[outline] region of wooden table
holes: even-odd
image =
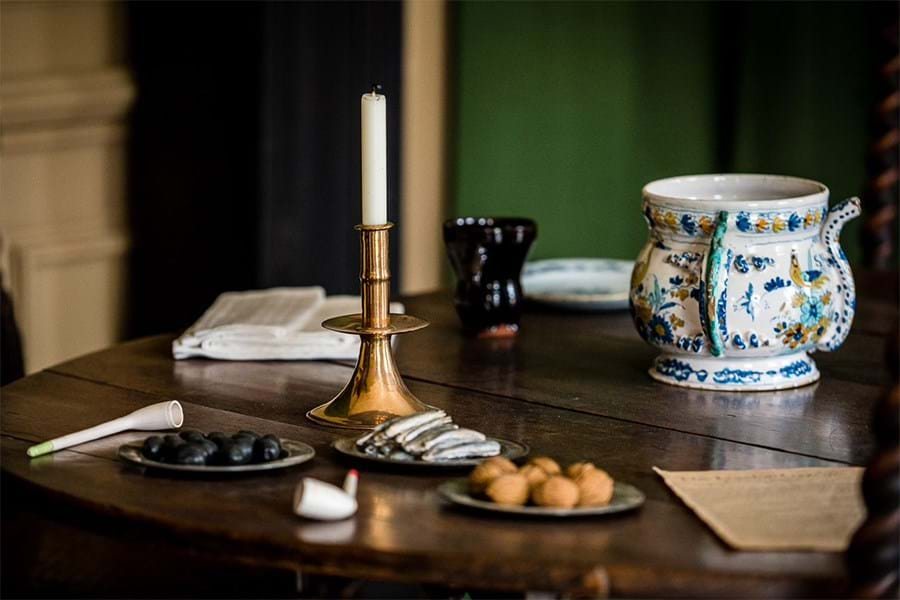
[[[348,432],[321,427],[305,420],[305,411],[334,395],[348,379],[352,365],[338,362],[271,362],[239,363],[170,359],[171,335],[141,339],[77,359],[18,381],[2,390],[2,459],[4,502],[4,582],[14,573],[36,589],[97,590],[127,572],[121,591],[160,593],[208,571],[220,574],[201,585],[215,596],[232,589],[238,595],[277,588],[278,574],[313,573],[386,581],[434,584],[462,590],[586,590],[597,595],[833,595],[840,592],[845,574],[842,554],[732,552],[668,490],[650,467],[678,470],[864,465],[873,446],[868,414],[887,381],[882,350],[897,313],[895,285],[876,283],[861,300],[854,332],[839,353],[816,355],[824,378],[816,385],[788,391],[743,394],[679,389],[653,382],[645,372],[654,353],[636,336],[627,314],[587,315],[530,310],[524,315],[521,336],[513,342],[472,340],[461,336],[448,293],[407,299],[408,310],[433,322],[427,330],[401,337],[395,351],[410,388],[423,400],[452,412],[456,420],[496,436],[526,441],[534,452],[569,461],[589,459],[645,491],[648,500],[640,511],[615,517],[556,522],[497,518],[447,507],[434,490],[448,476],[362,467],[358,516],[338,524],[316,524],[297,519],[290,511],[291,492],[301,475],[338,483],[349,465],[329,448],[330,441]],[[29,444],[109,419],[162,399],[178,399],[184,404],[187,428],[230,431],[246,428],[306,441],[316,447],[317,457],[307,465],[281,472],[235,478],[188,479],[141,472],[116,459],[117,446],[145,436],[134,431],[29,462],[24,451]]]

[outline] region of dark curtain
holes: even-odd
[[[329,292],[356,293],[359,247],[353,226],[360,222],[360,95],[377,82],[382,84],[388,99],[389,131],[389,215],[398,215],[396,186],[399,181],[399,148],[401,3],[340,3],[323,4],[299,2],[268,5],[266,9],[262,93],[260,173],[262,186],[258,232],[257,284],[261,286],[323,284]],[[392,260],[399,258],[395,242]]]
[[[330,294],[358,292],[358,246],[352,226],[360,221],[360,131],[359,98],[375,82],[382,83],[389,100],[389,216],[398,214],[400,91],[402,5],[398,3],[195,3],[139,2],[128,4],[130,54],[139,94],[132,117],[129,162],[129,202],[134,244],[131,267],[130,337],[174,330],[188,326],[223,291],[278,286],[323,285]]]

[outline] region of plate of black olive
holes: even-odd
[[[242,430],[230,436],[221,432],[212,432],[205,434],[195,430],[186,430],[179,433],[162,436],[156,435],[146,438],[143,443],[125,444],[119,448],[119,456],[125,461],[145,467],[177,471],[217,473],[247,472],[283,468],[298,465],[312,459],[316,453],[312,447],[302,442],[280,438],[270,434],[262,435],[246,430]]]

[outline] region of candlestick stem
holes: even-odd
[[[394,361],[390,342],[393,335],[417,330],[427,326],[428,322],[409,315],[391,315],[389,311],[390,299],[389,233],[394,224],[388,223],[383,225],[359,225],[355,227],[360,233],[360,267],[361,313],[333,318],[324,322],[323,326],[332,330],[361,336],[360,354],[353,375],[342,391],[331,401],[310,411],[306,415],[316,422],[340,427],[370,429],[390,418],[412,414],[432,408],[417,399],[405,385]]]
[[[357,226],[360,233],[360,276],[362,303],[362,323],[365,328],[385,328],[390,321],[389,306],[390,282],[389,247],[389,235],[390,225],[382,226]]]

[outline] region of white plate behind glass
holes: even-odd
[[[567,259],[554,259],[530,262],[524,266],[521,279],[524,295],[528,300],[560,308],[575,310],[600,311],[627,309],[631,274],[634,265],[634,261],[615,259],[589,258],[569,258]]]

